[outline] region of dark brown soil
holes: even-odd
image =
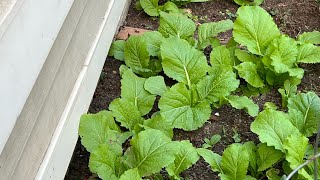
[[[250,125],[253,120],[245,111],[234,109],[228,106],[223,106],[213,112],[210,120],[202,128],[192,132],[186,132],[179,130],[175,131],[175,140],[189,139],[195,147],[201,147],[204,142],[204,138],[209,138],[215,134],[220,134],[222,137],[221,141],[213,148],[214,151],[221,154],[223,150],[228,145],[234,142],[233,138],[234,130],[239,133],[242,143],[251,140],[256,141],[256,136],[250,130]],[[314,0],[266,0],[261,6],[271,13],[282,32],[294,37],[306,31],[320,30],[320,12],[319,4]],[[119,68],[122,63],[109,57],[106,60],[100,79],[89,110],[90,113],[95,113],[108,108],[109,103],[120,95],[120,83]],[[217,21],[229,18],[233,18],[238,6],[234,4],[231,0],[212,0],[214,1],[204,3],[190,4],[185,7],[191,9],[193,14],[197,16],[200,22],[211,21]],[[73,157],[67,173],[65,177],[66,180],[80,180],[87,179],[91,174],[88,168],[88,154],[82,145],[78,142],[74,151]],[[137,0],[133,0],[125,24],[127,26],[156,30],[158,26],[158,19],[151,18],[143,12],[136,10],[133,5]],[[299,88],[300,91],[306,91],[311,90],[320,95],[320,63],[313,65],[301,65],[305,70],[305,76]],[[217,175],[213,174],[207,164],[201,159],[198,163],[182,174],[182,177],[190,179],[220,179]],[[279,93],[275,89],[268,93],[254,98],[261,108],[265,102],[273,102],[280,106],[281,100]],[[219,38],[225,39],[229,39],[231,35],[230,31]],[[220,116],[216,116],[217,112]]]

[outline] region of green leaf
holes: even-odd
[[[214,153],[211,151],[207,149],[202,148],[198,148],[197,151],[200,156],[211,166],[212,171],[217,172],[222,172],[222,170],[220,166],[222,157],[218,154]]]
[[[185,170],[189,168],[199,160],[199,156],[196,150],[193,146],[189,141],[185,140],[186,141],[180,141],[178,144],[179,150],[173,163],[172,163],[168,166],[166,168],[167,171],[170,176],[175,177],[179,179],[179,174]]]
[[[284,35],[282,35],[277,38],[274,39],[268,47],[267,51],[266,52],[266,56],[267,56],[272,60],[271,63],[276,73],[284,73],[290,71],[290,67],[291,69],[293,67],[295,62],[296,62],[296,58],[298,53],[298,49],[296,41],[293,39]]]
[[[314,31],[312,32],[304,32],[304,33],[299,35],[298,37],[298,41],[301,43],[306,44],[304,43],[316,44],[320,44],[320,32],[318,31]]]
[[[251,131],[255,133],[259,136],[259,140],[264,143],[267,143],[268,146],[273,146],[276,147],[274,148],[283,151],[284,153],[283,144],[286,138],[290,135],[295,133],[299,133],[298,129],[293,126],[290,121],[288,115],[280,111],[276,111],[271,109],[267,109],[263,111],[262,111],[251,124],[251,128],[250,126]]]
[[[141,78],[137,76],[130,70],[123,72],[121,83],[121,97],[129,101],[134,104],[138,108],[141,113],[142,116],[148,113],[149,113],[153,106],[156,97],[144,89],[144,85],[146,80],[145,78]]]
[[[121,123],[121,126],[125,127],[132,131],[133,130],[134,130],[135,125],[144,123],[143,122],[143,117],[142,119],[141,114],[136,106],[131,102],[126,99],[120,98],[114,100],[110,103],[109,108],[112,112],[117,121]]]
[[[130,169],[124,172],[125,173],[121,175],[119,180],[142,180],[142,179],[139,174],[139,172],[137,168],[133,168],[135,169]]]
[[[273,147],[267,146],[267,144],[266,143],[262,143],[260,144],[259,144],[257,149],[258,159],[257,161],[258,165],[258,171],[263,171],[271,167],[283,157],[284,155],[281,151],[277,150]]]
[[[258,64],[259,61],[261,61],[260,58],[253,54],[251,54],[248,52],[244,50],[236,49],[235,52],[235,56],[242,62],[251,62],[255,64]]]
[[[304,44],[300,46],[299,45],[298,51],[298,55],[297,60],[298,62],[307,63],[319,63],[320,61],[320,47],[315,46],[311,44]]]
[[[286,139],[284,143],[284,149],[287,150],[286,157],[286,159],[289,163],[291,169],[295,169],[304,162],[304,159],[307,148],[308,143],[308,139],[301,134],[293,134],[286,138]],[[304,169],[301,169],[297,172],[305,178],[308,179],[313,179],[313,177],[308,174]]]
[[[168,90],[168,89],[164,81],[164,78],[161,76],[152,76],[154,77],[149,77],[145,82],[144,87],[146,90],[152,94],[156,95],[160,95],[160,96]]]
[[[214,48],[210,54],[210,62],[212,67],[219,67],[228,69],[232,70],[234,63],[231,58],[229,50],[224,46],[219,46],[215,48]]]
[[[149,65],[150,59],[149,54],[147,50],[147,44],[144,39],[143,36],[130,36],[126,42],[124,47],[125,61],[126,65],[130,68],[136,73],[142,74],[140,73],[144,72],[150,72]]]
[[[160,0],[140,0],[140,2],[141,6],[146,13],[150,16],[159,16],[158,10],[159,6],[158,8],[158,1]]]
[[[92,173],[96,173],[101,179],[106,180],[118,180],[119,175],[122,174],[121,165],[120,156],[116,154],[111,150],[110,149],[108,145],[104,144],[103,144],[99,146],[92,152],[91,151],[89,162],[89,168]]]
[[[159,108],[162,116],[176,128],[181,128],[188,131],[196,129],[200,127],[209,119],[211,112],[210,106],[208,102],[204,101],[198,103],[194,101],[196,94],[194,89],[188,90],[186,86],[182,83],[178,83],[172,87],[160,98],[159,103]]]
[[[178,149],[176,142],[172,142],[170,138],[162,132],[158,130],[150,129],[146,130],[141,132],[137,135],[133,137],[129,144],[133,145],[124,153],[125,163],[131,168],[138,168],[140,176],[147,176],[159,172],[162,168],[167,166],[173,162],[175,158],[175,154],[177,153]]]
[[[158,113],[151,117],[151,119],[147,120],[144,121],[143,126],[146,129],[150,129],[148,128],[160,130],[168,136],[168,137],[173,138],[173,129],[172,125],[168,122]]]
[[[147,50],[150,56],[158,56],[160,53],[160,46],[164,38],[161,33],[160,33],[157,31],[153,31],[149,32],[145,32],[143,35],[144,38],[147,44]]]
[[[240,83],[236,78],[236,74],[231,70],[221,68],[217,69],[213,68],[215,69],[211,69],[210,74],[201,79],[197,85],[197,89],[199,96],[200,100],[206,100],[211,103],[217,102],[223,97],[229,96],[231,93],[237,89]]]
[[[118,60],[123,61],[125,60],[124,50],[125,44],[126,42],[123,40],[116,40],[118,41],[114,41],[111,46],[108,54],[110,56],[114,56],[114,58]]]
[[[190,86],[198,82],[202,77],[206,75],[207,63],[206,58],[203,53],[190,46],[187,41],[180,39],[176,37],[172,37],[163,41],[161,45],[161,52],[163,69],[165,74],[170,77],[180,82],[182,82]]]
[[[263,81],[260,77],[257,71],[257,65],[251,62],[244,62],[235,67],[238,71],[240,77],[246,80],[246,82],[247,82],[254,87],[259,88],[265,86],[265,85]]]
[[[259,112],[259,106],[252,101],[252,100],[245,96],[238,96],[232,95],[225,98],[228,100],[232,107],[236,108],[237,109],[245,109],[247,111],[250,116],[257,116]]]
[[[181,12],[180,10],[175,3],[169,1],[164,4],[165,5],[160,6],[161,10],[169,13],[175,13],[180,14]]]
[[[262,3],[263,3],[264,0],[234,0],[235,3],[241,6],[244,5],[258,6],[259,5]]]
[[[317,132],[319,120],[320,118],[320,99],[316,94],[312,92],[307,92],[309,93],[301,93],[297,95],[293,96],[290,97],[288,101],[288,106],[290,118],[291,123],[304,135],[307,137],[313,136],[312,135]]]
[[[266,172],[266,177],[267,175],[268,180],[281,180],[281,177],[277,176],[280,174],[280,170],[272,168],[270,169]]]
[[[162,36],[169,37],[171,34],[171,36],[175,36],[179,38],[185,39],[193,35],[196,29],[196,27],[193,21],[185,16],[178,14],[172,14],[174,13],[169,14],[164,12],[160,12],[160,23],[158,31],[164,35]]]
[[[219,176],[228,179],[232,180],[245,179],[247,172],[247,171],[249,164],[249,157],[247,153],[243,153],[244,149],[242,145],[237,143],[234,143],[224,150],[221,162],[221,166],[223,173],[219,174]]]
[[[234,23],[234,27],[233,34],[235,41],[241,44],[246,46],[251,53],[259,55],[263,55],[266,51],[267,47],[272,40],[280,35],[280,32],[273,20],[271,16],[262,8],[258,6],[243,6],[238,9],[237,13],[238,17]]]
[[[79,134],[81,138],[81,142],[84,147],[90,152],[91,152],[101,144],[108,144],[121,151],[121,145],[128,137],[124,139],[122,139],[123,137],[119,127],[115,123],[111,112],[107,111],[102,111],[96,114],[85,114],[81,116],[79,130]]]
[[[198,29],[199,45],[201,49],[203,49],[211,44],[212,39],[220,33],[223,32],[227,31],[233,28],[233,22],[230,20],[221,20],[223,21],[216,22],[204,23],[200,25]]]

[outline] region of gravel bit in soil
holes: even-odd
[[[242,143],[250,140],[257,141],[257,136],[250,131],[250,125],[253,120],[244,110],[237,110],[228,106],[223,106],[213,112],[209,121],[201,128],[195,131],[187,132],[180,130],[175,130],[174,140],[181,140],[188,139],[197,147],[201,147],[203,143],[204,138],[209,138],[215,134],[221,134],[222,140],[213,147],[213,151],[222,154],[223,150],[230,144],[234,142],[232,137],[234,133],[233,129],[238,132]],[[282,32],[294,37],[306,31],[320,30],[320,19],[319,4],[314,0],[266,0],[261,6],[267,10],[272,15]],[[114,99],[120,96],[120,80],[119,69],[121,62],[109,57],[106,60],[98,85],[89,109],[89,113],[96,113],[107,108],[110,102]],[[201,23],[208,21],[218,21],[228,18],[233,19],[238,6],[231,0],[215,0],[205,3],[195,3],[184,6],[191,10],[193,14],[199,17]],[[65,180],[78,180],[87,179],[91,174],[88,168],[89,153],[85,149],[78,140]],[[142,28],[150,30],[156,30],[159,24],[157,18],[151,18],[142,11],[137,11],[134,7],[135,0],[133,0],[124,25],[138,28]],[[305,70],[305,75],[299,88],[301,92],[310,90],[315,92],[320,96],[320,63],[313,65],[301,65]],[[205,162],[201,158],[193,167],[182,173],[182,177],[190,179],[219,179],[219,177],[213,173]],[[255,102],[262,108],[265,102],[272,102],[280,106],[281,102],[280,94],[275,89],[270,92],[254,98]],[[231,36],[231,32],[221,34],[219,39],[229,39]],[[218,112],[219,116],[214,115]]]

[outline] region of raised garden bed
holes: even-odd
[[[231,144],[235,142],[239,142],[243,143],[250,141],[259,142],[257,135],[250,130],[250,125],[255,118],[249,116],[246,111],[233,108],[229,105],[224,105],[212,111],[209,121],[200,128],[194,131],[174,130],[174,140],[190,140],[194,147],[199,148],[203,146],[205,137],[209,139],[214,135],[219,134],[222,139],[210,149],[214,152],[220,154]],[[295,38],[304,32],[316,30],[320,30],[319,5],[315,0],[281,0],[277,1],[267,0],[260,5],[271,14],[281,32]],[[98,113],[99,111],[108,109],[110,103],[115,99],[120,97],[121,91],[120,75],[119,70],[120,65],[124,63],[114,59],[113,57],[108,57],[102,71],[99,83],[88,113]],[[199,23],[214,22],[227,19],[235,20],[235,14],[239,6],[230,0],[224,1],[215,1],[189,4],[183,7],[191,10],[193,17],[191,17]],[[93,174],[88,170],[89,154],[81,144],[79,140],[74,152],[68,171],[64,179],[87,179]],[[319,97],[320,93],[320,64],[303,64],[299,66],[305,69],[305,73],[300,85],[298,87],[298,92],[314,91]],[[145,13],[134,8],[135,1],[133,1],[124,25],[151,30],[157,30],[159,23],[159,18],[151,18]],[[214,173],[206,162],[201,157],[198,162],[190,168],[179,175],[186,179],[219,179],[218,173]],[[265,102],[272,102],[281,109],[282,105],[281,96],[275,88],[267,92],[252,98],[262,111]],[[232,36],[231,30],[219,35],[219,39],[223,42],[227,42]],[[211,51],[209,47],[203,51],[208,57]],[[176,83],[168,78],[166,80],[167,85]],[[311,138],[310,144],[314,143],[315,138]],[[155,106],[154,111],[159,110]],[[168,175],[163,171],[165,177]],[[128,147],[129,143],[124,146]],[[284,112],[287,109],[283,108]],[[241,84],[245,83],[244,80]]]

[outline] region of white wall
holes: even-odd
[[[21,0],[10,9],[10,13],[6,13],[6,19],[2,19],[0,26],[0,92],[1,96],[0,103],[0,155],[4,147],[18,117],[24,105],[40,71],[53,44],[68,12],[74,0]],[[11,0],[6,0],[9,4]]]

